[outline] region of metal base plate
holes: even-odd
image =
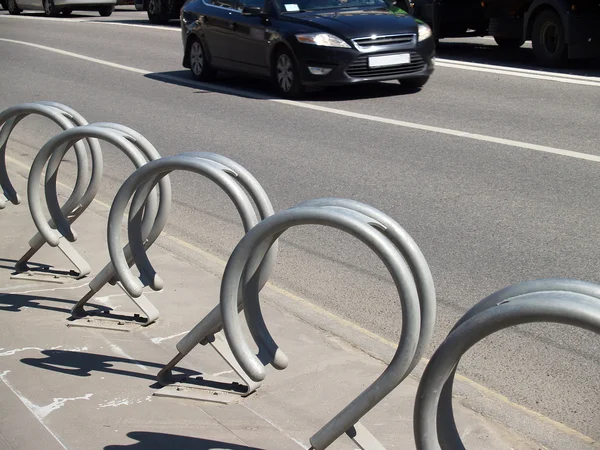
[[[159,397],[181,398],[186,399],[222,404],[226,405],[235,403],[240,401],[242,397],[234,393],[216,389],[210,389],[209,387],[190,383],[185,383],[181,382],[166,386],[154,392],[153,395]]]
[[[81,318],[73,319],[67,323],[67,327],[79,327],[100,329],[104,329],[123,332],[130,332],[135,331],[147,326],[146,321],[136,320],[140,317],[139,314],[128,316],[126,315],[112,316],[108,313],[93,313]]]
[[[11,275],[10,279],[45,282],[61,284],[64,284],[72,282],[80,278],[79,274],[69,270],[64,270],[49,268],[35,268],[37,269],[32,269],[22,272],[18,272]]]

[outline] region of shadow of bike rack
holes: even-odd
[[[393,219],[371,206],[350,200],[329,198],[312,200],[266,218],[247,233],[237,245],[228,261],[223,277],[220,303],[225,336],[238,363],[251,380],[262,383],[266,375],[265,364],[269,363],[278,369],[286,368],[287,360],[268,331],[262,315],[256,280],[251,278],[244,286],[244,277],[248,268],[260,264],[271,244],[289,228],[302,225],[323,225],[341,230],[357,238],[369,247],[383,262],[391,275],[399,296],[402,312],[402,330],[397,350],[388,367],[374,382],[336,416],[321,428],[310,440],[313,449],[320,450],[326,448],[345,433],[362,448],[377,449],[383,448],[379,441],[358,421],[402,382],[417,364],[431,339],[435,318],[435,292],[432,277],[424,257],[411,237]],[[260,353],[268,355],[268,359],[260,359],[252,352],[244,338],[239,317],[239,294],[243,290],[243,308],[249,329]],[[199,340],[205,332],[202,322],[183,339]]]
[[[192,152],[165,157],[147,164],[131,175],[121,187],[114,200],[109,214],[108,233],[109,254],[115,269],[126,291],[134,298],[141,295],[146,285],[155,289],[164,285],[148,258],[146,251],[158,235],[146,240],[142,231],[143,204],[148,194],[161,179],[173,171],[189,171],[208,178],[223,190],[233,202],[240,216],[246,232],[256,225],[259,221],[274,214],[271,202],[258,181],[242,166],[226,157],[211,153]],[[184,397],[228,403],[254,391],[260,384],[247,377],[232,356],[221,332],[222,323],[218,305],[206,317],[203,322],[208,325],[204,333],[192,342],[188,340],[177,343],[178,356],[161,371],[157,379],[166,387],[156,395]],[[223,384],[223,380],[210,380],[205,377],[201,380],[179,379],[172,376],[173,367],[199,343],[210,344],[240,377],[245,385],[236,382],[226,383],[224,389],[214,390],[216,383]],[[274,244],[259,264],[249,270],[248,277],[258,280],[256,287],[259,291],[266,282],[273,268],[277,251]],[[132,258],[141,274],[137,279],[130,270],[127,257],[122,250],[120,227],[130,199],[131,203],[128,220],[128,236]],[[241,296],[237,304],[241,305]]]
[[[417,450],[465,450],[456,426],[452,405],[452,391],[456,368],[463,354],[484,338],[504,329],[523,324],[539,322],[547,322],[564,324],[582,328],[600,335],[600,286],[590,283],[577,280],[561,279],[541,279],[517,284],[507,287],[485,298],[468,311],[458,322],[431,358],[422,376],[417,393],[414,411],[414,431]]]

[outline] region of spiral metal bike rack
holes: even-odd
[[[503,289],[487,297],[470,309],[459,321],[431,358],[422,376],[417,393],[414,414],[414,431],[417,450],[464,450],[465,448],[456,427],[452,406],[452,393],[455,371],[463,354],[480,341],[494,333],[513,326],[529,323],[545,322],[566,324],[588,330],[600,335],[600,286],[582,281],[565,279],[543,279],[516,284]]]
[[[6,206],[6,202],[3,197],[15,205],[20,203],[21,199],[11,183],[6,167],[6,149],[11,133],[19,122],[29,115],[40,115],[48,118],[53,121],[64,130],[72,129],[73,127],[87,125],[87,121],[78,113],[70,107],[56,102],[41,101],[39,102],[21,104],[7,109],[0,113],[0,123],[2,127],[0,131],[0,185],[3,191],[3,195],[0,199],[0,210]],[[30,242],[32,248],[28,253],[28,258],[22,258],[16,265],[17,273],[10,278],[26,278],[30,280],[35,280],[55,282],[65,282],[64,275],[68,274],[77,277],[85,276],[90,270],[89,266],[67,242],[61,243],[59,248],[76,267],[76,271],[49,270],[49,266],[35,270],[30,269],[26,263],[46,242],[38,232]],[[70,217],[77,212],[79,202],[85,189],[85,183],[89,175],[87,153],[83,142],[79,141],[74,144],[77,167],[76,182],[72,193],[62,208],[64,216]],[[90,150],[99,150],[99,142],[95,139],[89,138],[85,140]],[[52,220],[48,222],[48,227],[56,227]],[[70,144],[63,154],[63,158],[66,150],[74,145]]]
[[[205,177],[217,184],[232,200],[240,216],[246,233],[261,220],[273,214],[271,202],[258,181],[243,167],[226,157],[211,153],[192,152],[163,158],[149,163],[139,169],[126,180],[115,197],[109,216],[108,233],[109,252],[119,279],[132,297],[140,296],[145,286],[162,287],[163,283],[147,257],[146,250],[159,235],[144,239],[141,225],[142,206],[148,194],[161,179],[173,171],[189,171]],[[202,320],[203,330],[194,340],[184,339],[177,344],[178,354],[159,374],[158,379],[165,387],[154,395],[183,397],[223,403],[229,403],[256,390],[261,385],[247,377],[232,355],[221,332],[222,322],[218,305]],[[209,379],[203,376],[200,380],[182,379],[173,376],[172,370],[198,343],[211,345],[243,381],[244,385],[224,379]],[[248,271],[248,277],[256,281],[255,287],[258,291],[264,286],[274,266],[277,250],[274,244],[260,263]],[[120,226],[130,199],[131,203],[128,221],[128,237],[133,259],[141,274],[137,279],[131,272],[122,248]],[[258,211],[258,216],[254,209],[253,203]],[[237,304],[241,306],[241,296]]]
[[[157,151],[145,138],[135,131],[122,125],[110,123],[97,123],[66,130],[50,139],[42,148],[35,158],[31,168],[28,183],[28,198],[31,215],[39,232],[30,242],[31,249],[18,262],[24,265],[39,248],[46,242],[53,246],[61,248],[65,243],[74,241],[78,238],[71,225],[84,212],[94,199],[100,187],[103,170],[103,159],[100,147],[91,148],[92,174],[85,191],[79,198],[76,210],[67,217],[64,213],[65,208],[60,207],[57,194],[57,175],[63,155],[73,143],[85,139],[100,139],[112,144],[124,153],[133,163],[137,169],[149,161],[160,157]],[[144,211],[144,222],[147,227],[156,222],[166,219],[170,205],[170,185],[168,179],[164,179],[159,186],[159,192],[154,192],[150,197]],[[46,164],[45,189],[45,199],[55,227],[50,227],[45,218],[38,189],[42,175],[42,171]],[[154,321],[155,310],[151,303],[142,298],[135,302],[149,321]],[[83,322],[69,324],[73,326],[86,326],[107,328],[101,322],[88,320]],[[101,273],[110,275],[106,282],[118,283],[109,264]],[[87,314],[82,308],[78,308],[73,318],[79,318]],[[104,284],[96,283],[97,292]],[[80,273],[78,279],[85,274]]]
[[[271,244],[283,233],[290,228],[302,225],[323,225],[342,230],[363,242],[382,260],[392,277],[400,299],[402,312],[402,330],[397,350],[388,367],[372,384],[314,435],[310,440],[313,450],[323,450],[345,433],[363,449],[383,449],[382,444],[358,421],[402,382],[419,361],[431,338],[435,319],[435,292],[432,277],[424,257],[410,236],[390,217],[370,206],[354,201],[342,199],[316,199],[304,203],[266,218],[249,231],[237,245],[228,261],[223,277],[220,302],[224,332],[234,357],[250,379],[260,383],[266,377],[265,366],[268,362],[279,370],[285,368],[288,362],[267,329],[262,315],[256,282],[252,280],[244,286],[244,278],[248,268],[260,264]],[[250,332],[261,354],[269,356],[261,360],[251,350],[244,338],[239,317],[239,293],[243,290],[243,308]],[[202,322],[185,337],[195,343],[201,335]]]

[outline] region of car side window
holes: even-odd
[[[259,7],[264,9],[265,7],[265,0],[237,0],[236,5],[236,9],[237,9],[241,11],[244,7],[248,6]]]
[[[221,7],[235,9],[236,5],[236,0],[210,0],[209,2],[211,5]]]

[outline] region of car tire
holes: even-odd
[[[568,47],[565,42],[565,35],[563,25],[559,16],[553,11],[547,10],[539,14],[535,19],[532,32],[532,48],[537,61],[541,65],[551,67],[557,67],[563,64],[566,60]]]
[[[21,13],[22,11],[17,5],[15,0],[7,0],[7,8],[10,15],[17,15]]]
[[[72,8],[63,8],[61,11],[61,13],[63,16],[68,17],[72,14],[73,10]]]
[[[428,82],[429,78],[429,76],[421,76],[419,77],[409,78],[397,80],[400,82],[401,86],[411,89],[418,89],[422,87]]]
[[[8,8],[8,6],[6,0],[0,0],[0,7],[1,5],[2,9],[7,10]]]
[[[498,37],[494,37],[494,39],[498,46],[504,49],[515,49],[519,48],[524,44],[524,40],[520,38],[512,38]]]
[[[115,7],[114,5],[106,5],[108,6],[104,6],[98,9],[99,14],[103,17],[107,17],[111,16],[114,11]]]
[[[149,21],[153,24],[157,24],[165,25],[169,22],[169,18],[164,11],[164,6],[163,0],[149,0],[148,2],[147,13]]]
[[[190,48],[188,54],[188,61],[192,75],[196,80],[203,81],[213,81],[216,77],[216,70],[212,68],[208,60],[203,46],[199,39],[192,37]]]
[[[55,6],[54,1],[55,0],[43,0],[43,4],[45,16],[48,17],[56,17],[60,14],[60,10]]]
[[[276,54],[273,60],[272,71],[273,82],[279,94],[285,98],[300,98],[304,94],[305,90],[302,84],[296,61],[289,50],[285,49],[281,49]]]

